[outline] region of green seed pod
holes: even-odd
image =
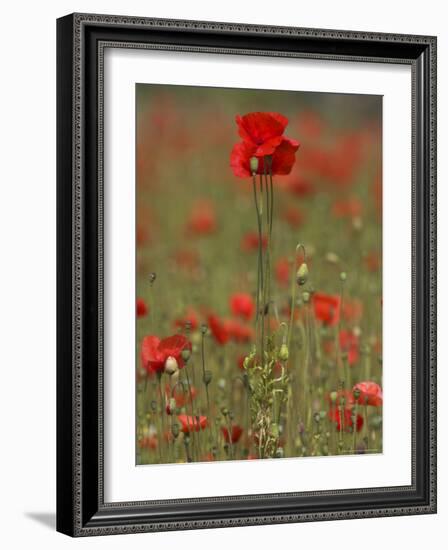
[[[191,351],[188,349],[183,349],[181,353],[182,358],[186,364],[188,362],[191,356]]]
[[[347,273],[345,272],[341,272],[340,275],[340,280],[343,282],[345,282],[347,278]]]
[[[278,356],[280,360],[285,361],[287,361],[289,357],[289,351],[287,346],[284,342],[281,346]]]
[[[173,437],[176,438],[178,437],[180,431],[179,424],[175,423],[174,422],[171,429]]]
[[[207,325],[203,324],[201,326],[201,332],[203,335],[207,335],[206,334],[208,330],[208,329]]]
[[[302,298],[304,303],[309,303],[310,299],[310,293],[306,291],[302,293]]]
[[[157,402],[156,400],[152,400],[150,405],[151,407],[151,409],[154,413],[157,409]]]
[[[258,168],[259,164],[259,161],[257,157],[251,157],[249,162],[250,164],[250,170],[252,174],[252,175],[257,173]]]
[[[212,377],[212,373],[210,370],[206,370],[203,375],[203,382],[206,386],[211,383]]]
[[[330,399],[332,403],[335,403],[337,399],[337,397],[338,395],[336,391],[332,391],[330,394]]]
[[[361,392],[358,387],[353,390],[353,395],[356,401],[359,399]]]
[[[307,282],[308,278],[309,271],[306,263],[302,263],[296,273],[296,281],[299,286],[303,285]]]

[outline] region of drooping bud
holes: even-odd
[[[212,379],[212,373],[210,370],[206,370],[203,375],[203,382],[206,386],[209,385]]]
[[[300,266],[296,273],[296,281],[299,286],[303,285],[307,282],[309,273],[307,264],[305,262],[300,265]]]
[[[278,355],[280,360],[285,361],[287,361],[289,357],[289,351],[287,345],[284,343],[283,343],[280,348],[279,353]]]
[[[257,157],[251,157],[249,162],[250,166],[250,170],[252,175],[256,174],[258,169],[259,163],[259,161]]]
[[[164,371],[170,376],[177,372],[179,367],[177,361],[174,357],[170,356],[166,359],[165,364]]]

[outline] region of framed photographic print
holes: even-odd
[[[436,508],[436,37],[429,37],[83,14],[74,14],[57,20],[58,122],[58,450],[57,530],[77,536],[432,513]]]

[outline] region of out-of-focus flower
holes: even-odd
[[[350,322],[358,322],[361,320],[363,313],[363,305],[361,301],[357,299],[345,299],[344,297],[344,301],[342,307],[342,315],[345,321]]]
[[[381,265],[381,261],[380,256],[377,251],[371,251],[366,255],[364,259],[366,267],[370,272],[374,272],[378,271]]]
[[[338,200],[333,203],[332,208],[332,212],[335,217],[340,218],[355,218],[361,216],[363,210],[363,206],[361,201],[355,197],[350,197],[350,198]]]
[[[360,391],[358,401],[361,404],[375,406],[377,407],[383,405],[383,399],[382,388],[376,383],[372,381],[365,381],[358,383],[354,386],[352,391],[355,392],[355,390]]]
[[[227,319],[223,322],[223,326],[229,338],[238,343],[245,343],[249,342],[253,340],[255,335],[254,330],[251,326],[246,325],[235,319]]]
[[[195,417],[187,415],[179,415],[178,418],[181,424],[181,429],[183,433],[198,432],[205,429],[207,426],[208,421],[206,416],[201,416]]]
[[[318,140],[321,136],[323,132],[324,128],[324,123],[321,118],[319,114],[315,111],[307,110],[300,113],[298,120],[298,130],[300,135],[309,140]]]
[[[341,351],[348,354],[348,364],[352,365],[358,362],[359,358],[359,338],[353,331],[345,330],[341,330],[339,334],[339,340]]]
[[[308,180],[300,176],[297,176],[292,179],[288,181],[287,190],[292,194],[301,198],[303,198],[315,194],[316,190],[315,186]]]
[[[352,410],[349,408],[344,408],[341,415],[340,409],[338,407],[334,407],[329,410],[328,415],[329,419],[336,424],[336,428],[339,432],[343,429],[344,431],[349,432],[353,429]],[[359,432],[362,428],[364,422],[363,418],[360,414],[356,414],[356,431]]]
[[[225,442],[234,444],[238,442],[243,432],[243,429],[238,425],[233,425],[231,429],[231,434],[229,434],[229,431],[227,427],[222,427],[221,429]]]
[[[144,449],[155,450],[158,446],[158,441],[157,436],[153,435],[149,436],[146,436],[140,439],[138,443],[140,448]]]
[[[194,386],[190,385],[189,389],[187,388],[182,389],[180,384],[174,388],[171,388],[170,384],[165,385],[165,394],[167,401],[172,397],[175,401],[176,407],[180,408],[184,406],[189,403],[196,398],[198,392]]]
[[[283,218],[291,227],[296,228],[300,227],[303,224],[304,218],[302,211],[297,208],[293,206],[288,206],[284,211],[282,215]]]
[[[236,117],[239,133],[243,141],[236,144],[231,151],[230,164],[236,176],[243,178],[252,176],[250,159],[256,156],[258,160],[256,174],[262,174],[269,171],[274,175],[284,175],[289,174],[295,161],[295,153],[299,147],[299,142],[282,135],[288,123],[288,119],[279,113],[255,112]],[[266,157],[271,159],[267,165]]]
[[[259,235],[255,232],[247,232],[243,237],[241,241],[241,249],[246,252],[251,251],[257,251],[259,246]],[[266,249],[268,240],[266,235],[262,235],[261,244],[263,249]]]
[[[339,296],[335,295],[330,295],[316,292],[312,296],[312,301],[316,318],[326,325],[333,326],[339,322],[340,316],[340,305],[341,301]]]
[[[227,329],[221,319],[217,315],[213,314],[209,314],[207,320],[210,331],[216,342],[221,345],[225,345],[230,339],[230,335]]]
[[[136,303],[136,314],[138,318],[146,316],[148,313],[149,309],[145,301],[141,298],[137,298]]]
[[[200,262],[199,257],[198,251],[193,249],[179,249],[174,255],[174,260],[177,266],[184,269],[189,270],[193,270],[197,268]]]
[[[187,223],[187,231],[192,234],[199,235],[207,235],[215,232],[217,228],[216,215],[214,206],[210,201],[202,200],[194,204],[194,205]]]
[[[277,282],[282,286],[288,286],[290,279],[290,275],[291,267],[290,263],[287,258],[279,258],[275,265],[275,277]]]
[[[251,295],[247,293],[234,293],[230,298],[230,308],[233,315],[239,316],[246,320],[250,320],[252,318],[255,311],[255,304],[253,299]]]
[[[149,335],[143,339],[141,349],[141,355],[142,367],[149,373],[164,372],[168,360],[171,364],[174,361],[179,369],[184,368],[184,361],[182,357],[182,351],[187,350],[191,352],[192,348],[191,344],[184,335],[177,334],[161,340],[157,336]]]
[[[184,316],[177,318],[174,323],[176,327],[181,329],[185,329],[187,325],[190,330],[196,330],[199,325],[199,320],[198,315],[194,309],[189,308]]]

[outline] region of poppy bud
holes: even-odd
[[[157,401],[153,400],[152,399],[150,406],[151,406],[151,409],[154,413],[157,409]]]
[[[335,403],[337,399],[338,395],[336,391],[332,391],[330,394],[330,399],[332,403]]]
[[[258,169],[259,163],[259,161],[257,157],[251,157],[249,162],[250,166],[250,169],[252,174],[256,174]]]
[[[309,271],[306,263],[302,263],[297,271],[296,276],[296,280],[297,284],[301,286],[305,284],[307,282]]]
[[[201,331],[204,336],[207,333],[208,329],[207,325],[203,324],[201,326]]]
[[[289,356],[289,351],[287,345],[283,343],[281,346],[278,357],[279,355],[280,360],[285,361],[287,361]]]
[[[212,377],[212,373],[210,370],[206,370],[203,375],[203,381],[206,386],[211,383]]]
[[[191,352],[190,349],[186,348],[187,349],[183,349],[181,353],[182,359],[187,363],[191,356]]]
[[[155,272],[151,272],[149,275],[149,281],[151,285],[155,282],[156,278],[156,274]]]
[[[174,357],[170,356],[166,359],[164,370],[169,375],[173,375],[178,369],[178,365],[177,361]]]
[[[359,389],[360,388],[355,388],[353,391],[353,395],[356,401],[359,399],[361,393]]]
[[[346,272],[341,272],[340,274],[340,278],[341,282],[345,282],[347,278],[347,276]]]
[[[302,298],[304,303],[308,303],[310,299],[310,293],[308,292],[303,292],[302,294]]]
[[[173,438],[177,438],[179,434],[180,431],[179,424],[175,423],[173,423],[171,428],[172,434],[175,437]]]

